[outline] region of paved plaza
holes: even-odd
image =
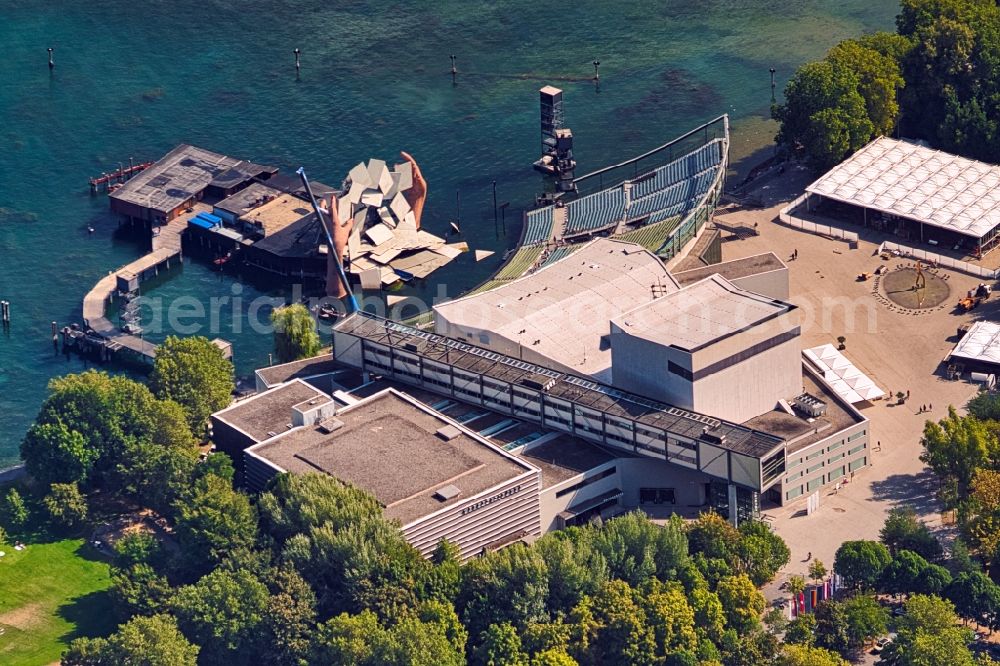
[[[950,287],[950,296],[938,306],[917,311],[897,307],[882,297],[873,280],[859,281],[857,276],[885,265],[890,271],[910,267],[914,262],[896,258],[886,261],[875,255],[877,244],[862,239],[855,250],[843,241],[831,240],[782,225],[777,220],[779,209],[797,194],[804,175],[792,173],[754,193],[771,206],[765,209],[719,210],[716,218],[727,225],[757,227],[761,235],[723,240],[723,261],[774,251],[789,267],[792,301],[801,308],[803,348],[837,342],[838,335],[846,337],[845,355],[859,368],[890,394],[909,393],[909,401],[897,407],[895,399],[877,401],[861,409],[871,422],[872,466],[857,472],[839,491],[824,491],[819,510],[807,517],[804,500],[784,507],[763,509],[791,549],[791,562],[766,591],[771,598],[781,596],[776,587],[791,574],[806,574],[808,554],[832,567],[834,552],[845,539],[876,539],[889,509],[902,505],[912,506],[934,530],[946,533],[935,498],[936,480],[919,460],[921,435],[926,419],[943,419],[950,404],[960,408],[977,392],[973,384],[945,379],[942,362],[956,342],[959,325],[982,318],[997,319],[1000,299],[995,297],[970,313],[956,313],[957,298],[982,280],[954,271],[935,271]],[[928,413],[918,413],[922,405],[929,405]],[[789,260],[797,250],[798,259]]]

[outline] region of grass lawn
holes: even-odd
[[[11,542],[0,547],[6,553],[0,560],[0,631],[0,664],[7,666],[35,666],[56,663],[70,641],[77,637],[110,634],[116,624],[112,615],[110,600],[107,590],[110,584],[109,565],[81,538],[60,539],[40,531],[29,534],[10,534],[9,541],[21,538],[28,546],[25,550],[15,551]]]

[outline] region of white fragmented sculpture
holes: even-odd
[[[445,240],[418,228],[416,219],[405,194],[413,185],[413,166],[408,162],[389,167],[383,160],[371,159],[368,164],[360,163],[350,170],[342,188],[345,193],[338,202],[338,212],[343,223],[354,219],[354,226],[348,242],[348,257],[350,264],[350,272],[362,279],[362,288],[371,289],[391,284],[401,279],[422,278],[459,255],[446,246]]]

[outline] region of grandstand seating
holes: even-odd
[[[571,235],[600,229],[610,226],[623,219],[625,211],[625,198],[624,189],[620,186],[612,189],[603,190],[571,202],[566,205],[567,212],[566,235]]]
[[[551,253],[541,265],[545,266],[560,260],[568,256],[581,246],[579,245],[570,245],[557,248],[551,252]]]
[[[510,259],[493,277],[494,280],[511,280],[520,277],[531,268],[532,268],[542,254],[542,247],[521,247]]]
[[[679,214],[672,217],[668,216],[656,222],[652,222],[634,230],[620,234],[614,237],[620,240],[636,243],[655,253],[663,246],[678,227],[682,218]]]
[[[554,223],[553,216],[553,206],[543,208],[531,211],[527,213],[525,221],[525,230],[523,236],[522,246],[527,246],[550,240]]]
[[[638,199],[633,198],[626,215],[628,220],[637,220],[646,216],[651,216],[650,222],[657,221],[652,218],[664,219],[663,211],[669,210],[673,211],[696,206],[709,188],[716,173],[716,169],[712,168],[662,190]],[[670,212],[666,217],[676,214],[676,212]]]
[[[670,163],[654,170],[651,177],[647,174],[639,178],[633,183],[631,195],[633,200],[639,199],[688,179],[693,175],[717,167],[722,161],[723,141],[719,139],[711,142],[696,151]]]

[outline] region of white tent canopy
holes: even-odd
[[[977,238],[986,238],[1000,223],[1000,167],[960,157],[914,144],[885,137],[879,137],[835,167],[806,188],[807,192],[843,202],[903,217]]]
[[[1000,364],[1000,324],[989,321],[978,321],[973,324],[965,335],[952,351],[949,358],[959,358],[987,363]]]
[[[805,350],[802,353],[823,376],[825,380],[843,399],[852,404],[859,402],[874,400],[884,396],[885,392],[855,366],[839,351],[831,344],[827,344]]]

